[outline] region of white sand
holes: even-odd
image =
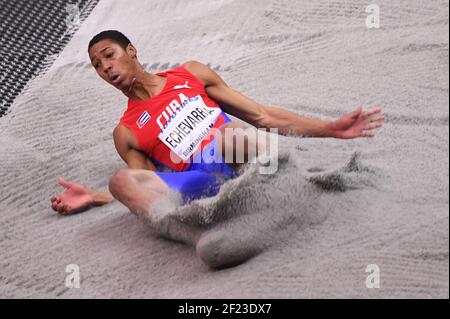
[[[28,91],[17,99],[9,115],[0,119],[0,297],[77,298],[98,297],[199,298],[307,298],[311,297],[366,298],[449,298],[449,162],[448,1],[376,1],[381,7],[381,29],[368,29],[365,25],[367,1],[222,0],[168,1],[109,1],[103,0],[46,74],[32,83]],[[241,265],[219,271],[212,270],[197,256],[194,248],[159,237],[118,202],[70,217],[57,216],[50,208],[50,197],[63,190],[56,182],[57,176],[105,190],[110,176],[125,165],[116,153],[112,140],[112,131],[126,106],[126,98],[100,80],[90,66],[86,50],[88,42],[95,33],[110,28],[120,30],[130,37],[138,49],[138,58],[155,72],[192,59],[211,64],[232,87],[265,104],[284,107],[304,115],[330,119],[353,110],[357,105],[382,106],[387,119],[384,127],[373,140],[351,140],[280,138],[280,147],[291,155],[282,162],[278,174],[270,177],[248,172],[240,179],[228,184],[216,198],[196,202],[178,212],[196,217],[210,229],[202,239],[202,256],[218,262],[249,253],[260,253]],[[67,264],[78,264],[81,272],[81,289],[69,289],[64,286]],[[381,272],[381,289],[367,289],[365,268],[368,264],[377,264]]]

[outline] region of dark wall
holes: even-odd
[[[59,53],[68,42],[83,20],[88,16],[99,0],[4,0],[0,0],[0,117],[6,115],[8,109],[30,79],[46,69],[52,62],[50,56]]]

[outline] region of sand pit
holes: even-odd
[[[32,82],[26,92],[16,99],[8,115],[0,119],[0,255],[0,298],[390,298],[449,298],[449,162],[448,1],[379,1],[382,27],[373,30],[366,27],[366,1],[289,1],[285,0],[215,1],[148,1],[102,0],[97,6],[47,72]],[[126,97],[103,82],[92,69],[86,52],[89,39],[100,30],[115,29],[125,33],[137,47],[140,61],[152,72],[165,70],[189,60],[198,60],[213,67],[230,86],[264,104],[283,107],[306,116],[331,119],[353,110],[359,105],[382,107],[387,120],[375,139],[342,140],[280,137],[280,165],[276,175],[265,176],[256,173],[252,166],[238,179],[228,182],[216,197],[196,201],[185,207],[164,210],[165,214],[186,227],[179,228],[169,220],[156,231],[131,214],[118,201],[69,217],[59,216],[50,209],[50,197],[63,189],[55,182],[58,176],[106,191],[109,179],[118,169],[126,167],[113,147],[112,131],[126,107]],[[81,277],[79,290],[65,287],[66,266],[70,264],[78,264]],[[366,266],[377,264],[380,270],[380,289],[366,288]],[[197,246],[173,241],[165,237],[193,243],[193,235],[198,242]]]

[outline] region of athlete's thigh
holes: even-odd
[[[169,189],[169,185],[157,174],[159,172],[150,170],[140,169],[126,169],[129,176],[134,178],[138,182],[145,187],[158,192],[162,193],[166,193]]]
[[[240,124],[232,122],[224,125],[220,128],[220,138],[215,141],[219,143],[222,154],[227,161],[233,161],[229,164],[237,165],[251,161],[257,155],[258,149],[258,131],[253,127],[246,127]]]
[[[191,170],[191,171],[167,173],[163,172],[156,172],[156,175],[172,190],[180,193],[185,203],[186,202],[203,197],[214,196],[219,191],[221,184],[221,180],[213,174],[198,170]]]

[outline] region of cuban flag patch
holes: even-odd
[[[137,124],[140,129],[146,125],[147,123],[151,118],[151,117],[147,111],[144,111],[137,121]]]

